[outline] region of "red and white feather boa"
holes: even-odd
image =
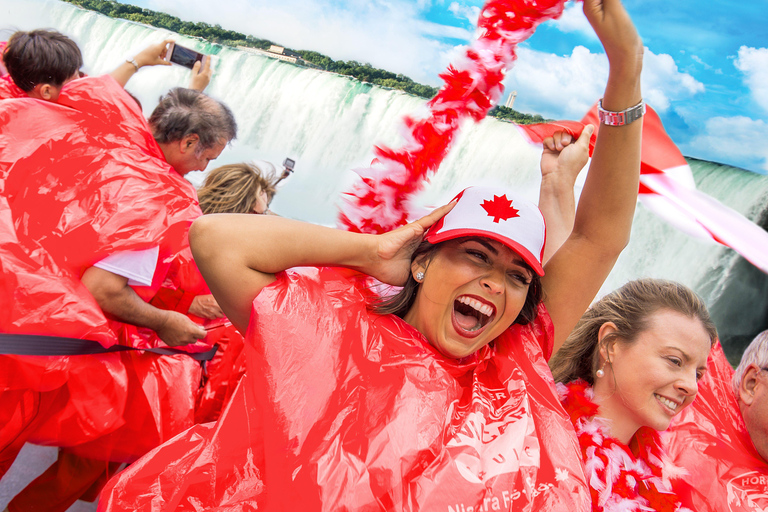
[[[629,447],[609,435],[608,420],[597,417],[598,407],[593,401],[593,389],[581,379],[565,385],[558,383],[558,391],[563,405],[575,427],[585,464],[585,473],[591,489],[594,512],[625,512],[646,511],[669,512],[692,512],[683,507],[673,489],[672,482],[684,471],[674,465],[664,451],[658,431],[646,426],[637,431]]]
[[[516,45],[530,37],[541,22],[559,17],[563,10],[564,0],[488,0],[478,18],[479,37],[467,50],[461,62],[451,65],[446,72],[440,75],[444,82],[443,87],[427,105],[429,112],[425,119],[404,118],[406,144],[398,150],[375,146],[376,158],[370,168],[356,170],[361,179],[352,186],[341,206],[338,223],[347,230],[368,233],[382,233],[406,224],[409,218],[411,198],[422,189],[431,174],[435,172],[446,155],[462,121],[469,117],[479,122],[500,98],[503,91],[502,80],[516,58]]]

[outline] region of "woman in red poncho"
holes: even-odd
[[[589,496],[572,427],[560,405],[546,363],[587,308],[628,240],[638,185],[641,123],[622,115],[608,116],[598,138],[571,236],[543,267],[544,223],[538,208],[506,190],[470,187],[452,203],[415,222],[383,235],[352,233],[271,216],[209,215],[195,222],[189,236],[195,260],[225,314],[246,334],[246,373],[217,423],[196,426],[146,455],[106,486],[99,510],[445,510],[457,512],[499,510],[589,510]],[[611,69],[602,107],[611,111],[641,111],[640,77],[642,44],[619,0],[585,0],[585,11],[606,49]],[[381,303],[370,289],[370,277],[404,289]]]
[[[643,279],[629,283],[598,301],[587,312],[550,363],[554,377],[558,385],[564,407],[571,417],[581,446],[595,512],[655,510],[661,512],[685,510],[685,493],[678,478],[682,474],[664,450],[658,432],[668,428],[673,417],[690,405],[698,391],[697,382],[707,370],[707,357],[717,336],[715,327],[702,300],[687,287],[670,281]]]

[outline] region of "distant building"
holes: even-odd
[[[298,53],[287,50],[283,47],[275,45],[272,45],[269,50],[264,50],[242,46],[237,46],[238,49],[249,52],[277,59],[299,65],[305,66],[309,64],[305,62]]]
[[[505,102],[505,107],[512,109],[516,98],[516,91],[512,91],[508,97],[506,103]]]
[[[300,59],[301,55],[297,53],[287,49],[281,46],[275,45],[271,45],[268,51],[272,53],[283,55]]]

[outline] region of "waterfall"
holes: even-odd
[[[399,147],[402,116],[420,114],[426,102],[398,91],[388,90],[349,78],[302,67],[123,20],[112,19],[56,0],[27,0],[22,7],[10,0],[0,0],[0,12],[11,13],[0,28],[15,27],[26,29],[49,26],[68,34],[81,46],[88,74],[105,74],[148,45],[172,36],[178,43],[216,56],[214,77],[206,92],[226,103],[234,111],[239,127],[238,139],[211,166],[255,159],[271,161],[278,167],[286,156],[297,160],[294,174],[284,182],[270,208],[282,215],[329,225],[334,224],[340,195],[355,177],[353,170],[370,164],[374,143]],[[659,277],[677,280],[700,292],[711,309],[728,355],[734,362],[754,335],[768,326],[768,278],[728,248],[690,238],[674,229],[638,205],[630,243],[603,288],[603,293],[637,277]],[[514,125],[488,118],[478,124],[468,122],[439,171],[418,200],[422,206],[437,206],[468,184],[506,183],[537,200],[539,151],[527,144]],[[767,177],[724,165],[690,159],[697,187],[765,227],[768,219],[765,206],[768,189]],[[184,68],[160,66],[141,70],[125,87],[141,100],[146,116],[153,110],[159,96],[172,87],[187,85],[190,72]],[[203,176],[191,174],[190,180],[200,185]]]

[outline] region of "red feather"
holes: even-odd
[[[435,173],[448,152],[463,120],[469,117],[477,122],[484,118],[502,96],[504,76],[516,59],[515,45],[531,36],[537,25],[546,20],[559,17],[563,10],[564,0],[488,0],[479,17],[480,36],[467,51],[462,62],[451,66],[440,76],[444,82],[443,88],[427,104],[429,115],[420,121],[406,116],[404,124],[408,131],[406,145],[398,150],[377,146],[373,149],[376,157],[370,168],[360,171],[367,177],[354,184],[351,190],[344,195],[339,218],[339,225],[350,231],[373,233],[386,232],[408,222],[411,198],[422,190],[431,175]]]

